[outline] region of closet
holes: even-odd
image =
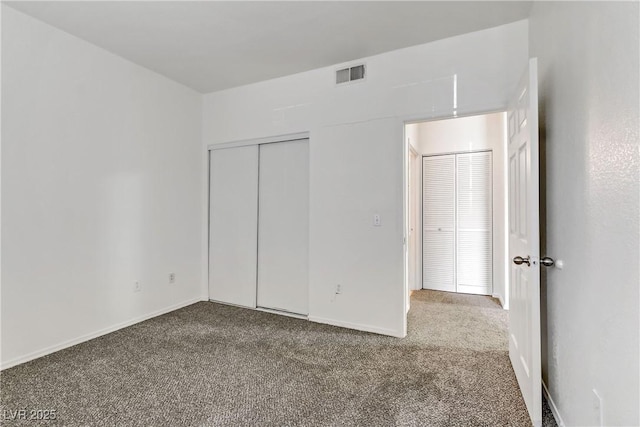
[[[492,291],[492,152],[480,152],[424,156],[423,161],[423,288],[454,292],[490,295]]]
[[[274,310],[303,315],[308,315],[309,192],[309,150],[308,139],[293,140],[226,148],[215,148],[210,151],[209,270],[209,295],[211,300],[241,306]]]

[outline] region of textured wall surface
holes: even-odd
[[[543,377],[566,425],[639,425],[638,327],[639,323],[639,131],[639,51],[638,28],[639,4],[635,2],[535,2],[530,21],[530,53],[539,59],[542,138],[546,160],[546,232],[546,254],[566,262],[563,270],[549,269],[546,279],[546,316],[543,322]],[[594,388],[602,398],[602,415],[594,403]]]

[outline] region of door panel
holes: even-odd
[[[210,150],[210,238],[209,261],[209,295],[212,300],[254,308],[256,304],[257,221],[258,207],[258,145],[244,147]]]
[[[309,211],[309,149],[308,140],[303,140],[260,145],[258,244],[258,285],[257,304],[261,307],[275,309],[304,315],[308,315]]]
[[[509,355],[525,402],[533,424],[537,426],[541,424],[541,362],[540,339],[540,276],[539,253],[539,189],[537,63],[536,59],[531,59],[527,71],[521,80],[517,91],[511,102],[508,114],[509,130],[508,152],[509,164],[509,264],[510,268],[509,317]],[[529,259],[529,263],[516,264],[513,260],[517,256]]]
[[[455,155],[423,157],[423,288],[455,292],[456,288],[455,269],[455,213],[456,195],[455,176]]]
[[[518,200],[517,204],[519,211],[517,214],[519,235],[521,239],[526,242],[527,236],[527,212],[528,189],[529,190],[527,183],[527,152],[529,149],[529,143],[527,135],[523,135],[522,138],[518,153],[518,172],[516,175],[519,189],[518,194]]]
[[[448,228],[452,229],[455,225],[455,155],[444,155],[423,158],[423,227],[431,229],[444,228]]]
[[[518,229],[517,212],[516,206],[518,206],[517,195],[514,191],[513,194],[509,194],[508,208],[509,228],[509,233],[512,234],[516,233]],[[508,169],[509,179],[509,188],[515,188],[516,184],[517,164],[517,160],[515,154],[509,156],[509,165]]]
[[[456,292],[486,295],[491,295],[492,291],[492,273],[493,267],[492,258],[492,236],[490,231],[486,230],[458,230],[457,237],[457,281]]]
[[[423,289],[439,290],[452,292],[456,292],[455,279],[455,235],[452,229],[446,230],[423,230]]]
[[[493,221],[492,196],[492,152],[479,152],[460,154],[456,155],[457,210],[456,281],[456,291],[461,292],[488,295],[492,294],[493,272],[493,258],[492,225]]]

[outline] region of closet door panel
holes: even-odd
[[[492,292],[492,258],[491,233],[487,231],[474,231],[460,230],[458,234],[457,256],[458,260],[457,271],[457,292],[490,295]]]
[[[423,288],[450,291],[455,291],[455,190],[455,155],[450,155],[423,157]]]
[[[457,210],[457,288],[458,292],[481,294],[492,294],[492,157],[490,152],[457,154]]]
[[[221,302],[255,308],[256,304],[258,196],[258,145],[210,151],[210,210],[209,291],[210,299]]]
[[[428,289],[455,292],[455,271],[454,267],[455,263],[455,238],[453,230],[443,231],[425,230],[423,236],[423,288]]]
[[[257,306],[284,311],[304,315],[308,315],[309,209],[309,149],[308,140],[301,140],[261,145],[260,150],[258,244],[258,283]]]

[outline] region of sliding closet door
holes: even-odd
[[[490,295],[492,292],[492,157],[490,151],[457,155],[457,287],[457,292]]]
[[[256,307],[256,297],[258,196],[258,145],[214,150],[210,151],[210,226],[209,295],[212,300],[249,307]]]
[[[257,303],[260,307],[280,310],[304,315],[308,314],[308,266],[309,244],[309,149],[308,140],[301,140],[260,145],[258,245],[258,288]]]
[[[442,155],[423,158],[423,288],[455,292],[456,288],[455,275],[455,176],[456,172],[455,163],[455,155]]]

